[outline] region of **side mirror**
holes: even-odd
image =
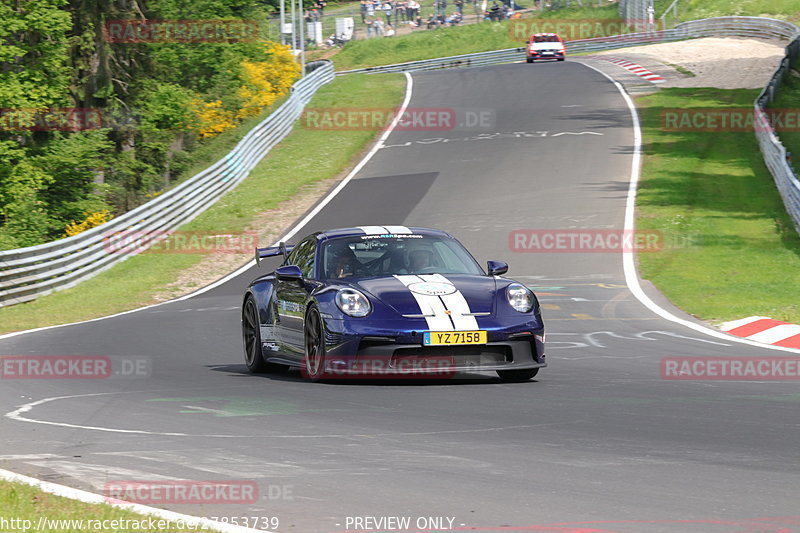
[[[303,278],[302,272],[299,267],[295,265],[285,265],[278,268],[275,272],[278,279],[284,281],[295,281],[300,282]]]
[[[505,274],[508,270],[508,264],[502,261],[498,261],[490,260],[487,264],[488,275],[493,276],[497,276]]]

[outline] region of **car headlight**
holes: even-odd
[[[335,299],[337,305],[341,311],[350,316],[355,317],[363,317],[367,315],[371,312],[371,304],[364,294],[354,289],[340,289],[337,293]]]
[[[523,285],[518,283],[511,283],[506,290],[506,296],[509,303],[517,312],[526,313],[532,310],[534,300],[533,295],[529,289]]]

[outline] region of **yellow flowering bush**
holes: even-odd
[[[192,106],[195,116],[193,128],[201,138],[211,137],[223,132],[236,126],[236,119],[234,113],[223,108],[221,101],[204,102],[198,98],[192,100]]]
[[[191,105],[194,118],[191,128],[202,138],[212,137],[234,127],[243,119],[257,115],[290,90],[293,83],[300,75],[300,66],[295,60],[289,46],[269,41],[265,41],[261,43],[263,54],[267,59],[263,61],[244,60],[241,64],[241,69],[238,75],[239,88],[235,91],[241,106],[238,110],[226,109],[221,100],[206,102],[199,97],[194,98]]]
[[[262,44],[270,60],[260,62],[246,61],[242,62],[242,72],[241,76],[242,86],[238,89],[237,94],[243,102],[243,106],[237,113],[237,118],[241,119],[258,114],[290,89],[293,83],[300,76],[300,66],[291,54],[289,46],[267,41]]]
[[[86,213],[86,218],[80,222],[72,222],[68,223],[65,229],[65,236],[70,237],[109,221],[111,217],[109,210],[101,210],[101,211],[90,213]]]

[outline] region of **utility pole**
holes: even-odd
[[[294,0],[291,0],[291,22],[292,26],[291,33],[291,49],[294,53],[296,50],[296,21],[295,4]]]
[[[285,0],[280,0],[280,22],[279,20],[280,28],[279,26],[280,41],[282,45],[285,45],[285,31],[284,33],[285,27]]]
[[[297,0],[298,2],[300,26],[300,48],[301,70],[301,77],[305,77],[305,26],[306,22],[305,20],[304,11],[303,0]]]

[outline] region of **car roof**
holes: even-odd
[[[367,226],[344,228],[333,229],[322,231],[317,234],[317,239],[322,240],[344,237],[371,235],[396,235],[411,234],[452,238],[452,236],[441,230],[429,228],[399,226],[394,225],[386,226]]]

